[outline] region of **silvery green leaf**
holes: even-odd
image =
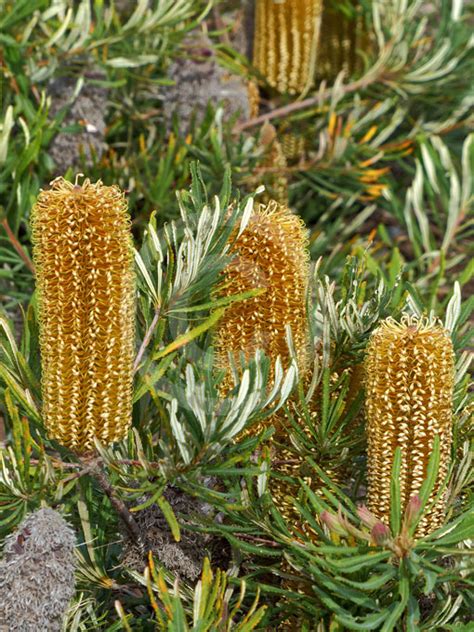
[[[46,44],[47,47],[50,47],[56,44],[62,37],[68,28],[74,14],[72,6],[67,11],[65,16],[60,25],[58,29],[49,39]]]
[[[109,66],[115,68],[137,68],[144,65],[154,64],[159,60],[159,56],[152,54],[146,54],[142,55],[139,55],[133,58],[117,57],[109,59],[104,63]]]
[[[450,300],[448,304],[446,309],[445,326],[448,331],[452,334],[454,331],[461,312],[461,290],[460,285],[457,280],[454,285],[453,295]]]
[[[272,389],[267,398],[264,402],[263,406],[265,407],[273,403],[279,392],[284,375],[283,369],[280,356],[279,355],[275,363],[274,376],[274,384]]]
[[[257,478],[257,492],[259,497],[262,497],[266,491],[268,483],[269,465],[267,461],[263,460],[260,466],[260,472]]]
[[[154,301],[158,304],[159,302],[159,298],[156,289],[153,284],[152,280],[146,267],[141,256],[138,251],[135,251],[135,259],[138,266],[140,272],[144,279],[152,297]]]
[[[423,163],[433,190],[437,193],[439,193],[439,188],[436,175],[436,169],[430,153],[425,143],[421,143],[421,151],[423,159]]]
[[[12,129],[14,125],[13,114],[13,106],[9,105],[6,110],[5,116],[2,123],[0,127],[0,165],[6,161],[8,148],[9,139]]]
[[[188,443],[182,426],[177,416],[178,404],[177,400],[173,399],[168,407],[168,409],[170,416],[170,424],[181,455],[185,464],[189,464],[192,459],[192,454],[188,447]]]
[[[292,363],[286,374],[280,393],[280,400],[278,405],[275,411],[281,408],[288,398],[297,380],[298,372],[297,366],[295,362]]]
[[[254,200],[251,196],[248,200],[244,209],[240,223],[238,234],[238,237],[240,237],[246,228],[252,214],[254,205]]]
[[[459,21],[461,17],[463,8],[464,0],[453,0],[451,10],[451,17],[454,22]]]

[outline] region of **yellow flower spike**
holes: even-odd
[[[342,3],[335,2],[331,0],[324,0],[317,53],[316,68],[318,77],[333,80],[339,72],[344,71],[346,78],[352,75],[354,71],[360,64],[360,58],[357,54],[357,49],[366,49],[370,43],[365,30],[360,0],[351,0],[343,4],[355,12],[352,17],[347,17],[341,7]]]
[[[224,271],[222,284],[218,291],[221,297],[234,295],[254,289],[263,288],[264,292],[250,299],[230,305],[219,323],[215,338],[217,365],[230,373],[229,352],[237,358],[241,351],[247,359],[252,358],[258,348],[262,349],[274,364],[279,355],[285,369],[289,366],[290,354],[287,343],[286,326],[290,325],[296,355],[301,376],[309,366],[308,347],[308,330],[306,312],[306,296],[309,274],[308,234],[303,221],[285,206],[272,201],[266,206],[261,205],[254,210],[244,231],[236,240],[232,248],[235,257]]]
[[[435,436],[440,435],[440,465],[435,486],[428,504],[434,499],[448,471],[450,458],[452,427],[452,401],[454,378],[454,352],[449,334],[441,325],[405,316],[399,324],[390,318],[383,322],[373,333],[368,346],[366,362],[366,406],[368,449],[368,505],[373,514],[384,523],[389,525],[390,513],[390,480],[395,449],[400,446],[402,453],[400,476],[401,502],[403,513],[410,498],[419,492],[424,479]],[[426,535],[441,525],[444,517],[444,498],[441,498],[421,520],[417,530],[417,536]]]
[[[337,4],[328,0],[255,0],[255,22],[253,63],[269,84],[279,92],[302,95],[306,94],[314,84],[315,78],[333,81],[341,70],[345,71],[346,77],[351,75],[359,63],[357,49],[365,49],[369,45],[360,4],[357,0],[350,1],[352,17],[348,17]]]
[[[254,81],[249,81],[247,87],[247,91],[249,102],[249,117],[250,119],[254,117],[258,116],[259,109],[260,105],[260,98],[258,86]]]
[[[305,156],[306,144],[307,146],[306,138],[299,132],[294,133],[288,132],[283,132],[281,139],[281,145],[284,158],[289,161],[299,161]]]
[[[270,84],[281,93],[301,94],[311,87],[314,77],[314,68],[323,0],[256,0],[255,8],[254,65]]]
[[[95,184],[86,179],[81,186],[59,178],[51,182],[51,189],[41,191],[33,208],[31,221],[38,289],[42,375],[43,419],[49,434],[60,443],[78,452],[92,450],[95,437],[104,444],[123,439],[131,422],[132,384],[132,369],[134,353],[135,281],[130,221],[123,193],[115,186],[104,186],[100,181]]]

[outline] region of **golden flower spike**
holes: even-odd
[[[304,376],[309,367],[309,337],[306,307],[306,297],[309,273],[308,233],[302,220],[283,205],[271,200],[267,206],[261,205],[254,210],[246,227],[233,245],[232,252],[235,257],[223,272],[224,279],[219,292],[220,296],[230,296],[262,287],[265,291],[256,297],[230,305],[220,322],[215,338],[216,355],[218,367],[227,370],[222,391],[227,392],[232,384],[232,374],[229,359],[229,353],[237,360],[242,351],[247,360],[253,357],[258,348],[262,349],[271,360],[269,384],[273,381],[273,371],[276,360],[280,355],[284,369],[288,368],[290,361],[290,353],[287,342],[286,325],[291,327],[293,344],[300,376]],[[270,488],[273,498],[285,517],[293,521],[295,512],[289,507],[285,495],[298,492],[283,481],[271,479]],[[277,436],[281,434],[281,412],[242,432],[242,436],[259,433],[263,427],[273,424],[277,427]],[[289,457],[285,451],[276,453],[272,439],[270,443],[275,460],[284,460]],[[276,469],[283,474],[289,473],[283,464],[277,464]],[[293,474],[304,461],[289,468]]]
[[[255,0],[255,23],[253,57],[253,64],[269,84],[279,92],[301,95],[308,92],[316,79],[334,80],[340,71],[344,70],[347,76],[355,70],[358,63],[357,48],[367,48],[369,44],[364,25],[361,3],[356,0],[352,0],[352,16],[347,16],[336,3],[326,0]]]
[[[264,289],[262,294],[230,306],[219,323],[215,338],[217,365],[230,373],[229,352],[238,360],[239,353],[243,352],[247,360],[253,357],[257,349],[262,349],[271,360],[273,365],[279,355],[285,369],[289,367],[290,355],[287,342],[286,325],[290,326],[300,376],[308,369],[308,333],[306,311],[306,296],[309,272],[308,236],[303,221],[285,206],[272,201],[266,206],[260,205],[252,214],[244,231],[234,242],[231,253],[236,256],[224,270],[222,283],[218,291],[220,297],[236,295],[253,289]]]
[[[51,189],[41,191],[32,211],[32,234],[39,300],[40,339],[42,362],[42,387],[44,423],[50,435],[60,443],[78,452],[92,450],[95,437],[104,444],[124,439],[131,421],[132,383],[132,367],[134,352],[135,282],[130,222],[124,195],[116,186],[104,186],[100,181],[93,185],[87,178],[80,186],[58,178],[51,183]]]
[[[258,71],[263,75],[269,84],[281,93],[301,94],[308,90],[313,83],[321,12],[324,0],[256,0],[253,62]]]
[[[366,368],[366,404],[368,451],[368,507],[377,518],[388,524],[390,516],[390,480],[395,450],[399,446],[402,452],[400,475],[401,502],[403,512],[410,498],[418,493],[425,476],[435,436],[440,436],[440,465],[435,486],[428,504],[434,499],[448,471],[452,437],[452,403],[454,376],[454,356],[452,344],[449,334],[441,325],[405,316],[399,324],[390,318],[383,322],[373,333],[367,349]],[[444,498],[440,498],[418,524],[417,536],[424,536],[440,526],[443,522],[445,507]]]

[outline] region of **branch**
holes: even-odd
[[[54,467],[65,469],[83,469],[85,464],[79,463],[71,463],[63,461],[55,457],[51,457],[51,462]],[[137,459],[118,459],[108,462],[110,466],[121,465],[143,467],[142,462]],[[152,469],[159,469],[163,463],[152,461],[150,462],[146,462],[146,466]],[[44,462],[42,459],[31,459],[30,462],[33,465],[38,465]],[[102,464],[104,463],[103,459],[99,458],[95,462]]]
[[[15,250],[21,258],[29,270],[35,275],[35,267],[27,253],[25,251],[23,247],[17,239],[10,227],[6,218],[1,220],[2,227],[3,226],[12,245]]]
[[[332,96],[335,87],[332,87],[319,92],[316,96],[305,99],[301,101],[296,101],[267,113],[237,124],[232,131],[237,134],[245,130],[262,124],[277,118],[282,118],[305,109],[316,106],[324,99]],[[342,94],[348,94],[367,87],[381,78],[381,71],[377,71],[366,75],[360,79],[341,87]]]
[[[97,461],[90,461],[84,460],[83,463],[85,468],[96,481],[104,492],[108,497],[112,505],[123,521],[134,541],[141,544],[146,544],[146,539],[128,508],[118,495],[109,480],[105,472]]]
[[[155,311],[154,317],[148,329],[145,334],[144,338],[141,345],[134,362],[133,366],[133,370],[134,374],[137,371],[143,357],[145,351],[151,339],[153,333],[157,325],[160,315],[160,309],[158,306]]]

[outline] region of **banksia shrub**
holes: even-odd
[[[245,229],[233,244],[231,254],[235,256],[224,271],[219,293],[221,297],[230,296],[256,289],[264,290],[259,295],[232,305],[228,308],[219,323],[215,338],[215,343],[218,367],[230,371],[229,352],[237,360],[242,351],[247,360],[253,357],[257,349],[262,349],[274,364],[279,355],[285,368],[289,368],[290,354],[287,342],[286,326],[290,325],[295,352],[300,372],[304,374],[308,366],[308,330],[306,312],[306,296],[309,272],[309,255],[307,249],[307,232],[301,219],[286,207],[272,201],[266,206],[260,205],[252,214]]]
[[[294,94],[301,93],[312,86],[317,48],[319,25],[323,0],[256,0],[253,58],[254,65],[265,78],[270,85],[282,93],[288,92]]]
[[[368,345],[366,364],[366,406],[368,449],[368,507],[376,517],[388,524],[390,515],[390,483],[394,454],[397,447],[401,447],[402,459],[400,470],[400,495],[403,511],[411,497],[418,493],[424,480],[435,437],[440,436],[440,463],[437,480],[428,503],[434,499],[448,471],[452,436],[452,400],[454,376],[454,356],[452,344],[449,334],[442,326],[404,316],[400,324],[388,318],[375,330]],[[443,521],[445,500],[441,497],[423,517],[418,526],[417,535],[422,536],[439,527]]]
[[[17,531],[6,537],[3,556],[0,562],[0,630],[31,632],[45,631],[52,632],[61,631],[64,616],[75,590],[75,577],[74,547],[76,542],[74,532],[60,514],[48,507],[28,515]]]
[[[105,444],[122,439],[126,435],[131,419],[132,367],[134,352],[135,285],[130,224],[125,198],[118,188],[105,186],[85,180],[82,185],[74,185],[59,177],[53,182],[50,190],[42,190],[32,212],[32,234],[37,277],[42,365],[43,419],[49,434],[63,445],[80,452],[92,449],[94,436]]]

